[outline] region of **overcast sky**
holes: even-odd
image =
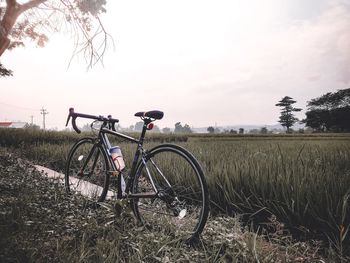
[[[41,125],[42,119],[39,110],[42,106],[48,110],[47,127],[63,129],[69,107],[73,107],[79,112],[105,115],[110,114],[121,120],[120,124],[125,128],[139,120],[132,115],[137,111],[157,109],[165,111],[164,119],[155,124],[161,127],[174,127],[175,122],[180,121],[194,127],[199,127],[247,124],[277,124],[279,111],[275,104],[287,94],[297,100],[296,106],[305,109],[307,101],[328,92],[350,87],[350,1],[332,0],[231,0],[226,1],[156,0],[109,1],[106,14],[102,16],[106,29],[113,36],[115,49],[111,44],[104,58],[104,66],[98,65],[87,72],[83,58],[73,60],[69,69],[68,67],[74,45],[69,35],[54,35],[45,49],[29,46],[6,52],[1,58],[3,64],[14,70],[14,77],[0,78],[0,120],[29,121],[32,114],[35,123]],[[297,116],[304,118],[304,111]]]

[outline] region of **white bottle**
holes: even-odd
[[[110,153],[113,160],[118,171],[121,172],[125,167],[125,162],[124,162],[121,150],[119,146],[115,146],[111,148],[110,149]]]

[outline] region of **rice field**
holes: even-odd
[[[209,188],[211,203],[211,212],[213,216],[221,213],[231,215],[239,214],[246,223],[253,223],[257,226],[265,225],[265,230],[269,227],[267,223],[274,217],[281,222],[297,237],[303,239],[313,239],[318,238],[328,240],[340,250],[345,250],[350,245],[350,134],[337,135],[333,134],[318,135],[258,136],[227,135],[223,136],[195,135],[180,136],[172,135],[153,135],[149,139],[145,147],[151,147],[165,141],[172,141],[190,150],[197,158],[203,167]],[[59,171],[63,171],[69,149],[75,140],[82,136],[67,132],[32,132],[16,130],[6,130],[0,129],[0,145],[17,149],[25,156],[34,162],[48,166]],[[121,147],[128,166],[136,146],[115,141]]]

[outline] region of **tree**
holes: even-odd
[[[174,133],[181,133],[183,130],[183,126],[182,128],[181,122],[177,122],[176,124],[175,122],[175,126]]]
[[[291,98],[292,97],[286,96],[280,100],[275,106],[281,107],[281,114],[279,118],[279,124],[280,122],[282,126],[287,128],[287,133],[290,133],[290,129],[298,120],[299,119],[294,116],[293,112],[298,112],[302,110],[299,108],[293,108],[295,107],[291,106],[297,102]]]
[[[16,0],[0,0],[0,58],[7,49],[13,49],[24,45],[27,40],[34,42],[40,47],[44,47],[49,39],[50,34],[63,30],[70,30],[74,36],[75,49],[74,54],[83,53],[87,60],[88,65],[92,66],[101,60],[106,49],[108,36],[99,17],[100,14],[106,12],[105,5],[107,0],[29,0],[25,2],[21,1],[20,3]],[[11,71],[7,69],[0,63],[0,76],[7,76],[11,75]]]
[[[262,127],[260,130],[260,133],[263,134],[267,134],[268,133],[268,129],[266,127]]]
[[[210,133],[214,133],[215,130],[213,126],[209,126],[207,129],[208,132]]]
[[[317,131],[322,132],[329,131],[332,125],[332,121],[330,113],[328,110],[326,110],[314,108],[315,109],[309,109],[306,113],[306,118],[302,121],[305,122],[306,126],[310,127]]]
[[[189,125],[187,124],[186,123],[183,127],[183,133],[192,133],[192,131]]]
[[[183,126],[182,127],[181,122],[177,122],[176,124],[175,122],[175,126],[174,133],[192,133],[192,131],[189,125],[187,124],[186,124]]]
[[[306,113],[306,117],[303,121],[307,126],[315,130],[320,131],[349,132],[350,130],[350,88],[348,89],[339,90],[333,93],[329,92],[317,98],[310,100],[307,105],[308,109]]]
[[[239,128],[239,134],[244,134],[244,128]]]

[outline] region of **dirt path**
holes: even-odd
[[[90,193],[92,192],[96,193],[96,188],[99,193],[103,192],[103,187],[93,184],[87,181],[79,180],[78,179],[73,177],[69,177],[70,184],[73,184],[74,186],[75,191],[86,197],[91,197]],[[62,184],[64,184],[64,174],[58,172],[43,166],[38,165],[34,165],[35,168],[39,171],[45,176],[50,179],[54,179],[58,182]],[[108,190],[105,199],[108,200],[115,199],[116,197],[116,193],[112,191]]]

